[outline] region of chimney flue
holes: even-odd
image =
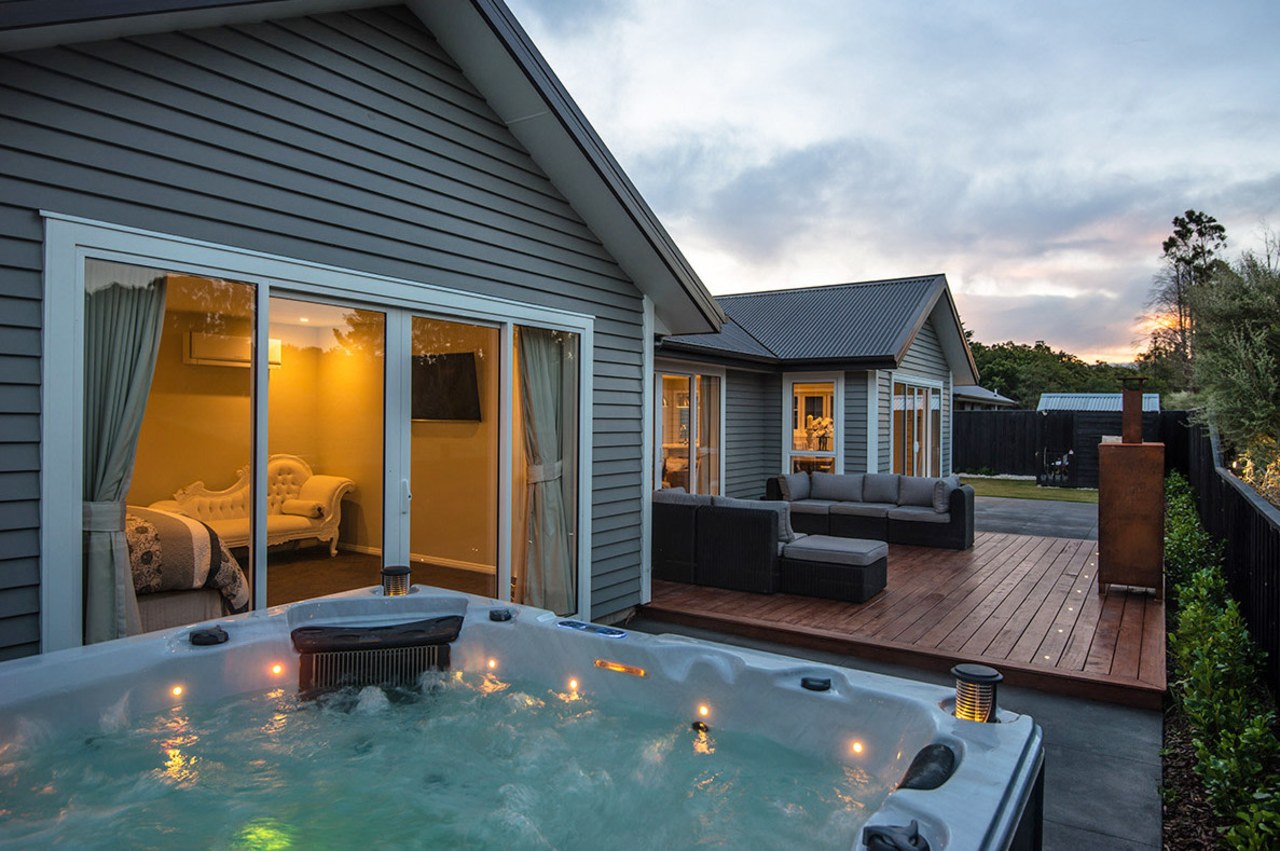
[[[1121,378],[1122,389],[1122,442],[1128,444],[1139,444],[1143,442],[1143,430],[1142,426],[1143,412],[1143,388],[1146,378],[1142,377]]]

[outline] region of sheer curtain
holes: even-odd
[[[165,277],[156,270],[90,259],[86,266],[84,410],[83,527],[86,643],[102,641],[141,631],[124,530],[125,500],[130,484],[137,442],[156,361],[164,319]]]
[[[523,603],[565,614],[574,612],[574,561],[564,494],[565,388],[564,349],[560,334],[550,330],[522,327],[517,330],[522,394],[523,436],[526,461],[526,544]]]

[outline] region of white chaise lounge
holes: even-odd
[[[267,465],[267,546],[298,540],[315,539],[328,544],[331,557],[337,553],[342,498],[356,486],[352,480],[344,477],[314,474],[308,463],[295,455],[280,454],[269,457]],[[152,503],[151,508],[181,513],[207,523],[230,549],[249,546],[250,477],[247,465],[237,471],[237,482],[224,490],[210,491],[200,480],[176,491],[173,499]]]

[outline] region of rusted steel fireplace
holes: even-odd
[[[1143,378],[1122,378],[1123,398],[1121,443],[1105,442],[1099,446],[1099,493],[1098,514],[1099,548],[1098,593],[1106,593],[1113,584],[1153,590],[1158,598],[1163,596],[1164,443],[1144,443],[1142,433]]]

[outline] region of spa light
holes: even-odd
[[[487,661],[487,668],[490,670],[495,670],[497,666],[497,660],[494,658],[489,658]]]
[[[597,658],[594,662],[595,667],[607,670],[626,674],[640,678],[645,678],[647,675],[647,671],[639,667]]]
[[[987,723],[995,723],[997,713],[996,690],[1003,677],[997,670],[986,666],[966,663],[957,665],[952,668],[952,673],[956,678],[956,694],[955,715],[958,719]]]
[[[709,706],[705,704],[702,704],[697,707],[697,711],[700,718],[707,718],[710,714],[710,710]]]
[[[851,743],[851,752],[856,755],[860,755],[863,753],[864,747],[863,743],[860,741],[855,741]]]
[[[411,571],[409,567],[404,565],[394,565],[384,567],[381,572],[383,596],[403,596],[409,593],[411,581]]]
[[[170,690],[172,696],[177,697],[181,697],[184,693],[184,687],[181,685],[174,685]]]
[[[571,692],[575,692],[578,690],[579,684],[578,680],[575,678],[571,678],[568,682],[568,686]]]
[[[278,676],[284,672],[284,668],[283,664],[279,663],[275,663],[270,667],[270,671],[273,675]]]

